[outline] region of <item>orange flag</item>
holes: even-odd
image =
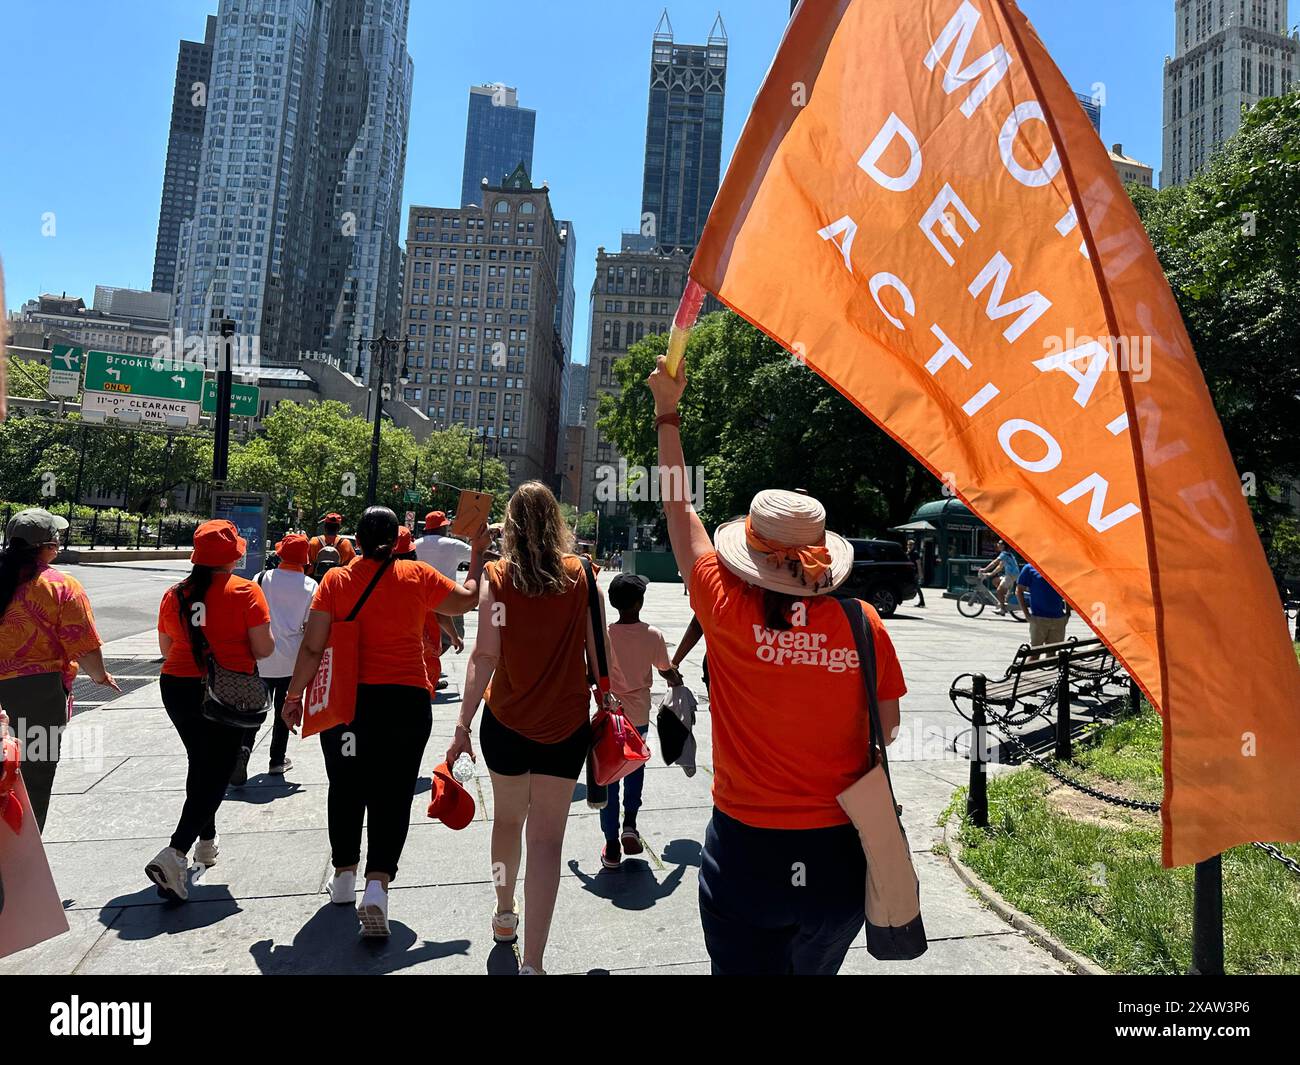
[[[1282,608],[1216,414],[1168,284],[1143,228],[1091,124],[1027,20],[1011,0],[803,0],[745,127],[692,267],[693,280],[805,361],[914,455],[1047,577],[1122,660],[1163,716],[1165,744],[1164,858],[1167,865],[1191,864],[1248,841],[1288,841],[1300,838],[1300,676]]]

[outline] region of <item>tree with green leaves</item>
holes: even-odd
[[[689,339],[686,357],[690,384],[681,407],[683,443],[703,487],[702,518],[709,529],[747,511],[754,494],[769,487],[809,491],[826,505],[830,527],[851,535],[879,535],[908,519],[919,504],[940,494],[940,487],[927,471],[846,399],[768,337],[729,311],[703,317]],[[601,397],[599,430],[627,457],[634,498],[642,472],[658,465],[652,398],[644,382],[667,345],[667,337],[654,335],[635,345],[615,366],[622,394]],[[661,510],[656,502],[636,501],[632,510],[641,521],[658,522]]]
[[[1133,198],[1176,296],[1239,471],[1258,487],[1251,500],[1266,546],[1284,515],[1283,488],[1300,478],[1300,453],[1295,434],[1300,422],[1300,190],[1300,91],[1261,101],[1244,116],[1242,128],[1189,183],[1157,191],[1132,187]]]
[[[263,421],[261,434],[232,450],[229,483],[232,488],[266,493],[272,497],[272,523],[288,526],[301,524],[311,530],[325,513],[335,510],[344,516],[346,528],[354,527],[364,509],[369,477],[373,425],[339,401],[300,404],[283,402]],[[377,503],[390,507],[401,516],[413,509],[421,520],[430,508],[454,511],[461,487],[477,489],[481,452],[467,428],[459,427],[435,433],[421,446],[410,431],[384,421],[381,431]],[[510,482],[504,464],[489,455],[483,466],[485,491],[494,494],[503,508]],[[406,492],[419,491],[419,502],[408,502]]]

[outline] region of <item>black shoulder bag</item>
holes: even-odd
[[[207,664],[202,711],[205,718],[217,724],[242,730],[258,728],[265,722],[269,711],[269,689],[254,665],[253,673],[247,674],[226,668],[218,663],[202,631],[190,627],[186,612],[186,606],[178,592],[177,598],[182,628],[193,640],[197,634],[200,645],[199,649]]]

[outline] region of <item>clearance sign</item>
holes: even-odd
[[[1026,19],[1011,0],[803,0],[754,106],[695,259],[685,318],[706,289],[800,357],[910,451],[1049,578],[1124,662],[1165,718],[1164,860],[1185,865],[1247,841],[1300,838],[1300,676],[1280,602],[1205,384],[1163,272],[1095,131]]]

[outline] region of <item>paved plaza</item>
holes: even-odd
[[[393,937],[386,943],[362,942],[351,910],[329,905],[323,893],[330,869],[326,822],[326,778],[318,742],[290,740],[294,768],[285,780],[265,776],[269,726],[260,738],[246,788],[230,790],[219,814],[221,862],[195,878],[185,906],[166,904],[144,877],[143,867],[167,841],[183,800],[186,763],[182,747],[162,708],[156,676],[159,657],[151,624],[136,622],[145,631],[115,639],[104,648],[111,671],[137,678],[123,697],[79,711],[68,731],[45,836],[47,853],[72,926],[66,935],[5,960],[8,971],[32,973],[407,973],[452,974],[514,973],[514,948],[494,946],[488,927],[493,904],[488,857],[493,802],[485,768],[479,767],[477,820],[459,834],[427,819],[429,778],[452,737],[468,654],[443,659],[453,687],[438,700],[422,778],[411,808],[411,833],[391,902]],[[969,621],[935,593],[925,611],[907,606],[889,624],[910,689],[903,703],[903,731],[892,753],[895,783],[918,870],[930,950],[919,962],[886,966],[870,958],[860,938],[844,970],[850,973],[1061,973],[1063,966],[972,898],[933,847],[942,834],[937,818],[966,776],[964,722],[952,709],[946,693],[954,676],[969,669],[1001,672],[1027,634],[1027,627],[991,614]],[[701,770],[692,780],[656,757],[649,770],[640,822],[648,853],[613,873],[601,870],[599,818],[587,808],[580,785],[575,797],[546,968],[552,973],[708,973],[708,962],[699,924],[696,881],[704,829],[710,813],[711,751],[708,708],[700,671],[701,647],[682,670],[703,710],[697,729]],[[108,614],[98,593],[134,584],[143,619],[184,566],[159,562],[148,568],[71,569],[87,583],[99,614]],[[674,647],[691,616],[680,586],[652,585],[643,618],[663,629]],[[945,749],[956,738],[962,754]]]

